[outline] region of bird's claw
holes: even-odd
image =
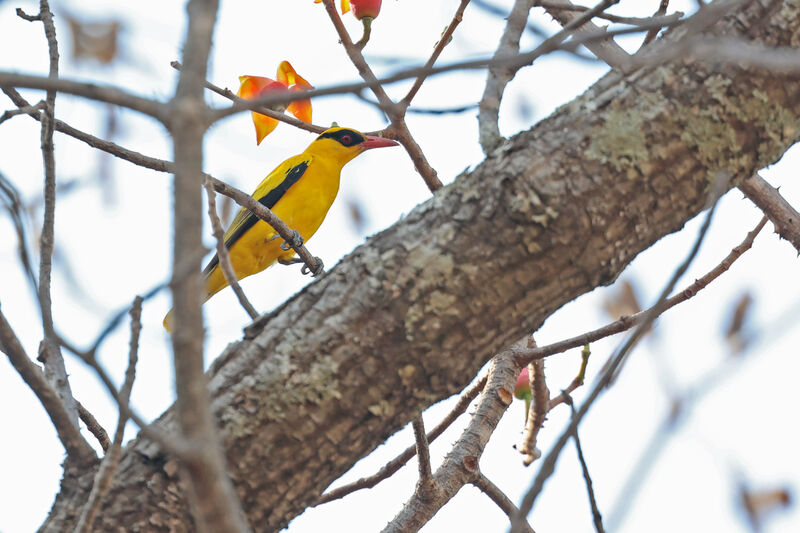
[[[314,269],[310,269],[308,265],[304,265],[301,269],[301,274],[305,275],[311,273],[312,277],[316,277],[324,273],[324,265],[322,260],[318,257],[314,257],[315,263],[316,263]]]
[[[280,246],[281,249],[285,251],[302,246],[304,242],[302,237],[297,230],[292,230],[292,238],[288,241],[284,241]]]

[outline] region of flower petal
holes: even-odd
[[[292,101],[287,107],[287,111],[300,120],[308,123],[312,123],[312,107],[310,99]],[[298,90],[296,88],[292,90]]]
[[[254,112],[251,112],[256,131],[257,144],[260,144],[263,139],[275,129],[278,124],[278,120],[272,118],[262,114]]]
[[[347,13],[350,9],[350,4],[349,0],[341,0],[341,6],[342,14],[343,14]]]
[[[279,82],[284,83],[288,87],[297,83],[297,79],[302,79],[296,72],[292,65],[288,61],[284,60],[279,65],[277,72],[277,78]]]
[[[245,75],[239,77],[240,83],[240,87],[237,93],[237,96],[248,99],[255,99],[263,95],[263,93],[268,91],[286,89],[286,85],[266,77]]]
[[[256,99],[271,91],[284,91],[288,88],[285,84],[265,77],[245,75],[247,76],[240,76],[240,87],[237,95],[242,98],[249,99]],[[252,116],[258,144],[270,133],[274,130],[278,122],[277,120],[259,113],[251,112]]]

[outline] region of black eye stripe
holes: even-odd
[[[325,132],[318,137],[318,139],[326,138],[330,138],[335,140],[347,147],[354,146],[363,142],[366,140],[364,136],[354,130],[346,129],[331,131]]]

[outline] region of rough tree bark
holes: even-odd
[[[608,74],[584,94],[532,128],[508,140],[473,171],[465,173],[388,230],[368,240],[322,278],[247,329],[244,339],[229,346],[209,371],[210,393],[234,482],[251,526],[258,531],[277,530],[298,514],[332,482],[427,406],[460,390],[491,355],[537,327],[560,306],[598,286],[612,282],[637,254],[702,211],[714,179],[723,171],[737,181],[776,161],[800,136],[800,77],[741,69],[728,65],[709,66],[686,60],[633,74],[623,81],[617,73]],[[153,444],[140,437],[125,448],[118,474],[96,526],[97,531],[189,531],[193,528],[174,463]],[[752,1],[712,27],[712,35],[740,36],[774,46],[800,45],[800,2]],[[66,478],[42,531],[70,531],[88,493],[94,471],[79,478]],[[159,421],[165,428],[178,428],[172,408]]]

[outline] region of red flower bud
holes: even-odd
[[[354,16],[359,20],[366,17],[376,18],[380,12],[381,4],[381,0],[350,0]]]

